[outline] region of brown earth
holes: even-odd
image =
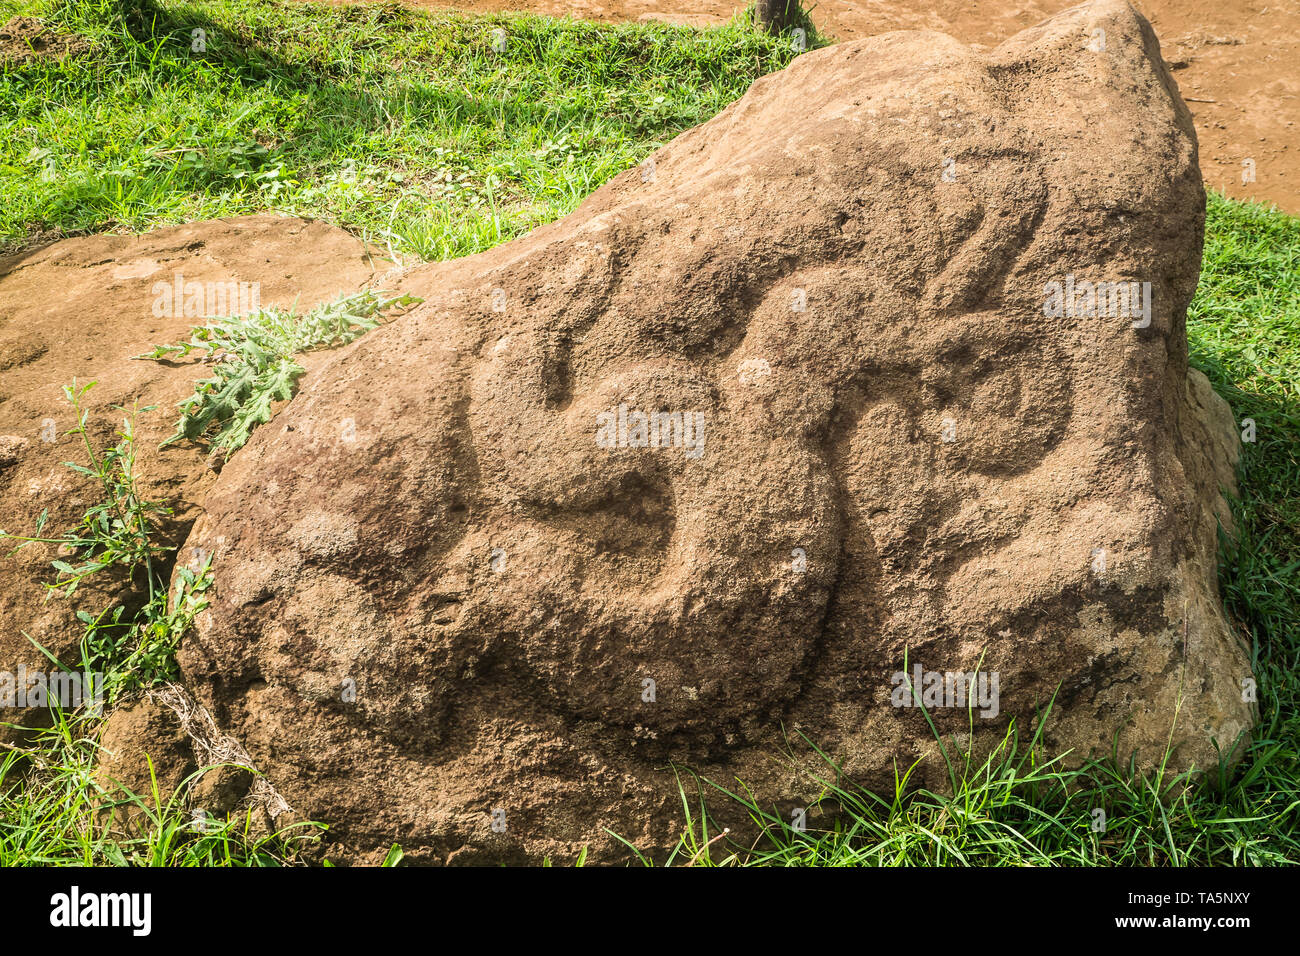
[[[121,832],[132,833],[139,829],[138,823],[149,826],[148,810],[167,806],[197,770],[189,738],[173,712],[144,698],[117,709],[105,720],[100,736],[96,782],[106,796],[101,803],[104,813]]]
[[[89,51],[91,45],[84,37],[59,33],[36,17],[14,16],[0,27],[0,62],[22,63],[43,58],[61,59],[68,56],[82,55]]]
[[[379,265],[356,238],[335,227],[270,215],[170,227],[136,237],[102,236],[72,239],[0,258],[0,528],[13,534],[32,535],[38,515],[48,509],[46,536],[56,536],[77,523],[88,507],[102,499],[97,486],[62,463],[87,464],[78,436],[67,434],[77,422],[61,388],[75,381],[99,383],[87,395],[88,428],[97,452],[115,444],[124,414],[113,406],[157,408],[138,417],[139,471],[143,496],[170,504],[175,514],[160,530],[159,541],[177,546],[185,538],[202,496],[215,478],[201,450],[191,443],[157,447],[176,428],[177,405],[211,369],[200,362],[162,363],[132,359],[159,344],[185,340],[202,320],[183,311],[156,317],[154,283],[172,284],[178,270],[187,282],[259,282],[262,305],[309,306],[367,283]],[[79,607],[93,613],[129,597],[128,582],[106,573],[91,579],[71,600],[46,596],[44,585],[55,577],[49,562],[59,556],[52,545],[30,545],[9,558],[12,542],[0,542],[0,670],[16,673],[19,666],[44,671],[50,667],[26,634],[68,666],[75,666],[82,629],[73,615]],[[38,708],[0,712],[0,722],[27,724],[49,716]],[[323,359],[307,356],[308,374]]]
[[[1192,124],[1149,28],[1126,4],[1110,0],[1065,12],[981,55],[938,33],[894,33],[810,53],[592,195],[571,216],[477,256],[408,269],[399,286],[425,303],[335,355],[221,472],[185,547],[216,555],[213,603],[180,649],[184,680],[298,814],[332,824],[331,860],[376,862],[394,841],[416,862],[571,860],[585,844],[599,861],[624,854],[609,829],[660,855],[682,825],[674,761],[729,787],[737,777],[784,816],[815,798],[823,767],[798,736],[817,742],[858,783],[892,790],[895,775],[919,761],[915,782],[944,785],[927,716],[908,705],[903,668],[998,675],[1000,689],[972,713],[956,699],[927,702],[940,732],[985,753],[1015,721],[1024,738],[1053,698],[1043,748],[1158,766],[1172,740],[1171,768],[1211,767],[1249,732],[1248,657],[1224,619],[1216,583],[1216,531],[1237,453],[1231,411],[1186,364],[1185,311],[1198,279],[1205,202]],[[1052,312],[1050,282],[1150,282],[1150,316]],[[626,411],[679,413],[681,426],[656,447]],[[1105,50],[1085,48],[1103,28]]]
[[[1220,0],[1138,0],[1135,5],[1150,21],[1161,41],[1164,55],[1195,120],[1205,183],[1234,197],[1260,199],[1300,216],[1300,39],[1300,0],[1261,0],[1231,4]],[[1067,0],[824,0],[811,8],[812,21],[827,35],[844,42],[897,30],[933,29],[984,49],[1074,4]],[[517,11],[609,21],[654,19],[697,26],[720,25],[746,4],[728,0],[406,0],[413,6],[471,11]],[[1254,160],[1254,182],[1243,182],[1243,160]]]

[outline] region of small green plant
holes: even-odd
[[[56,581],[46,587],[69,598],[87,577],[111,567],[122,567],[132,574],[140,567],[145,571],[153,599],[154,561],[165,553],[149,538],[157,520],[170,516],[172,510],[161,504],[144,500],[138,491],[135,467],[135,419],[138,412],[153,408],[136,409],[124,418],[117,445],[101,453],[95,450],[87,429],[88,412],[83,405],[86,394],[95,386],[94,380],[81,386],[75,381],[62,389],[66,400],[72,405],[78,424],[66,434],[79,435],[88,460],[88,466],[65,461],[63,465],[99,483],[103,500],[88,509],[78,525],[57,537],[41,536],[48,521],[48,508],[40,513],[33,536],[15,535],[0,529],[0,537],[20,542],[14,552],[33,543],[55,544],[65,557],[74,557],[76,565],[60,559],[51,563],[58,573]]]
[[[169,595],[165,571],[175,554],[153,540],[160,522],[170,517],[173,511],[162,503],[147,500],[141,492],[136,469],[136,416],[152,407],[131,410],[116,433],[119,440],[112,448],[98,452],[90,437],[85,397],[96,384],[74,382],[62,390],[74,411],[77,424],[66,433],[80,437],[88,465],[64,462],[66,467],[97,482],[102,499],[88,508],[78,524],[59,536],[42,535],[49,518],[47,509],[40,512],[33,535],[17,535],[0,529],[0,538],[19,542],[10,554],[36,543],[56,546],[61,556],[51,562],[57,577],[47,585],[47,600],[56,594],[70,599],[88,578],[112,568],[120,570],[127,582],[144,592],[144,603],[132,612],[128,602],[115,599],[96,613],[81,608],[75,615],[86,628],[81,643],[82,671],[105,674],[103,690],[111,701],[125,691],[176,677],[175,652],[180,638],[206,604],[204,594],[211,582],[209,555],[197,568],[178,568],[175,599]]]
[[[177,567],[175,593],[170,595],[165,588],[155,588],[148,603],[139,610],[127,627],[122,626],[123,607],[118,605],[96,616],[80,610],[77,616],[87,626],[83,640],[83,670],[105,673],[104,690],[109,701],[116,701],[126,692],[180,679],[176,656],[180,640],[189,629],[197,615],[209,605],[205,594],[212,582],[210,554],[195,568]]]
[[[387,297],[387,293],[365,290],[321,305],[300,316],[292,310],[258,310],[246,316],[213,322],[195,329],[189,342],[159,346],[137,359],[184,359],[198,349],[213,366],[214,375],[197,383],[195,393],[179,403],[182,414],[175,432],[163,445],[184,439],[210,441],[214,449],[228,455],[244,445],[257,425],[270,421],[273,403],[292,398],[297,380],[305,371],[293,356],[311,350],[335,347],[349,343],[380,324],[380,315],[387,309],[421,301],[405,295]]]
[[[140,796],[100,778],[97,739],[103,705],[117,704],[179,676],[175,655],[180,640],[207,604],[205,593],[211,585],[211,556],[206,556],[194,567],[177,567],[175,595],[170,595],[166,580],[173,552],[157,544],[152,536],[172,510],[142,497],[136,470],[136,416],[138,408],[125,417],[113,448],[98,452],[92,437],[85,397],[96,383],[74,383],[63,390],[78,422],[68,433],[80,436],[88,465],[63,464],[98,483],[102,499],[90,507],[77,525],[59,537],[42,535],[49,513],[42,511],[34,535],[0,534],[19,543],[15,551],[36,543],[58,546],[62,557],[52,562],[57,580],[47,585],[49,597],[72,598],[91,576],[116,568],[125,574],[124,588],[98,614],[78,609],[76,616],[85,628],[80,645],[80,671],[97,676],[96,693],[79,708],[67,710],[51,702],[51,727],[27,731],[24,745],[8,745],[0,759],[0,865],[281,865],[298,861],[297,854],[322,827],[312,822],[270,834],[255,826],[252,810],[218,819],[194,817],[185,804],[191,786],[213,766],[194,772],[164,800],[154,776],[150,793]],[[118,810],[130,811],[134,821],[128,833],[116,822]],[[32,642],[59,668],[68,669],[36,641]],[[127,592],[148,594],[137,607]]]

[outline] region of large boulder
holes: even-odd
[[[216,556],[214,602],[180,652],[186,681],[298,812],[333,825],[332,859],[374,861],[396,840],[413,860],[440,862],[619,856],[611,830],[652,852],[671,844],[681,823],[676,763],[729,787],[739,779],[783,814],[817,796],[815,743],[856,782],[893,789],[894,773],[921,761],[913,781],[939,786],[947,778],[926,713],[946,739],[986,752],[1014,723],[1026,740],[1051,701],[1042,747],[1159,765],[1172,741],[1172,768],[1210,767],[1241,743],[1253,720],[1241,688],[1251,671],[1217,597],[1216,536],[1235,462],[1231,412],[1187,366],[1184,314],[1198,279],[1204,204],[1193,126],[1148,24],[1124,2],[1096,2],[1064,13],[981,56],[939,33],[897,33],[811,52],[593,194],[574,214],[487,253],[409,271],[400,286],[426,302],[340,353],[225,467],[188,542]]]
[[[87,509],[105,500],[97,482],[63,464],[88,465],[81,437],[70,433],[78,421],[62,390],[65,385],[97,383],[83,398],[88,438],[98,456],[118,442],[122,421],[136,409],[138,490],[144,499],[163,502],[173,513],[156,524],[156,543],[177,547],[188,534],[200,502],[217,475],[202,450],[190,443],[158,446],[176,429],[176,403],[192,393],[197,380],[211,376],[211,367],[196,360],[161,363],[134,359],[159,344],[189,339],[191,327],[204,324],[209,292],[220,314],[233,314],[240,304],[306,308],[364,285],[386,262],[375,260],[363,244],[340,228],[294,218],[265,215],[163,228],[142,236],[98,236],[69,239],[0,257],[0,529],[15,535],[33,535],[41,512],[49,514],[43,536],[56,537],[79,523]],[[17,680],[56,670],[36,644],[73,671],[80,667],[78,609],[96,615],[107,607],[139,604],[146,583],[109,570],[93,576],[70,598],[51,596],[46,587],[55,577],[51,560],[79,561],[49,544],[34,544],[13,553],[15,542],[0,538],[0,669],[11,682],[0,676],[0,741],[14,739],[23,727],[48,723],[50,713],[38,695],[18,693]],[[307,358],[308,375],[321,356]]]

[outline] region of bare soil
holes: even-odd
[[[17,63],[46,58],[58,59],[70,55],[80,55],[89,51],[89,43],[84,37],[56,32],[37,17],[14,16],[0,27],[0,62]]]

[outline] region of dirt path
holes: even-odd
[[[1248,197],[1271,202],[1294,214],[1300,214],[1300,49],[1300,0],[1133,0],[1155,27],[1165,56],[1196,119],[1203,171],[1207,184],[1238,198]],[[1064,0],[819,0],[811,15],[822,31],[844,41],[902,29],[936,29],[975,45],[990,46],[1079,1]],[[656,19],[699,26],[722,23],[744,4],[737,0],[408,0],[417,6],[479,11],[508,10],[609,21]],[[1253,160],[1253,182],[1242,182],[1249,171]]]

